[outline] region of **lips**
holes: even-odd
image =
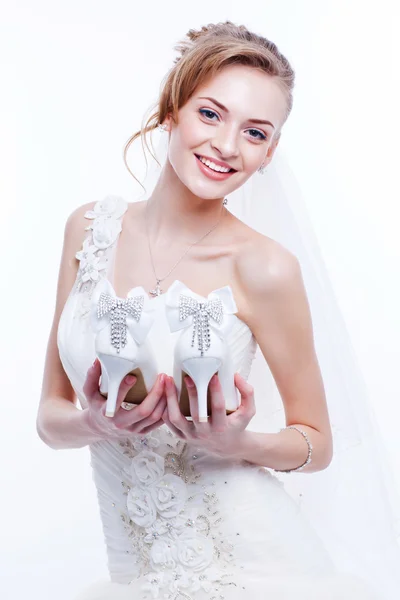
[[[219,163],[215,161],[213,161],[217,166],[221,166],[225,168],[230,168],[230,171],[228,172],[236,172],[236,170],[230,167],[228,166],[230,165],[219,165]],[[201,158],[212,161],[210,160],[212,159],[207,159],[201,155],[199,155],[195,154],[195,156],[199,159]],[[202,163],[206,166],[208,166],[204,164],[206,163]],[[217,172],[221,172],[219,171],[214,171]]]
[[[232,169],[230,171],[224,172],[219,171],[215,171],[202,162],[197,155],[195,155],[197,164],[200,170],[203,174],[205,176],[209,179],[213,180],[217,182],[222,182],[233,176],[236,171]]]

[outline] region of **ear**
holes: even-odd
[[[163,123],[167,128],[168,132],[170,133],[173,127],[174,123],[173,115],[170,113],[168,113],[164,119]]]

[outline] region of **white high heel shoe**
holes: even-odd
[[[239,407],[239,394],[234,382],[234,368],[229,346],[226,339],[235,322],[234,313],[238,311],[230,286],[220,288],[210,293],[207,298],[198,295],[177,279],[170,287],[166,294],[166,315],[172,332],[183,330],[176,343],[174,353],[174,370],[173,375],[178,394],[181,411],[185,416],[190,417],[190,407],[187,389],[183,379],[186,373],[195,381],[198,398],[199,422],[206,422],[211,412],[210,396],[207,389],[213,374],[218,373],[226,405],[227,415]]]
[[[97,285],[92,295],[90,319],[92,328],[96,334],[95,341],[95,352],[100,361],[102,370],[100,386],[100,393],[107,397],[106,416],[114,417],[118,392],[122,379],[129,373],[137,376],[137,382],[127,393],[125,402],[138,404],[144,399],[155,382],[158,374],[158,370],[155,357],[150,344],[146,337],[154,322],[153,309],[148,296],[143,287],[139,286],[130,290],[126,299],[117,297],[111,283],[104,277]]]

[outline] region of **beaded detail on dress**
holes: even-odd
[[[128,547],[126,552],[137,567],[136,579],[140,579],[141,600],[160,597],[169,600],[192,600],[192,594],[201,589],[208,594],[209,600],[222,598],[227,586],[239,586],[234,558],[234,542],[220,530],[223,519],[218,507],[219,498],[214,490],[215,482],[202,482],[202,473],[194,466],[198,455],[182,440],[177,438],[164,426],[155,433],[118,442],[124,455],[131,460],[121,469],[122,496],[125,500],[120,508],[120,515],[128,540]]]

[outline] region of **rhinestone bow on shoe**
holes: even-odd
[[[208,300],[204,302],[200,302],[192,297],[180,294],[179,299],[179,320],[183,321],[189,316],[193,315],[193,330],[191,346],[194,347],[195,339],[197,335],[198,343],[198,349],[202,356],[210,347],[210,319],[213,319],[216,323],[221,324],[223,317],[223,304],[219,298]]]
[[[116,297],[102,291],[100,295],[97,307],[97,316],[99,319],[108,314],[110,319],[111,326],[110,330],[111,334],[111,343],[119,354],[121,347],[125,347],[127,340],[127,318],[128,314],[132,315],[138,323],[142,314],[144,302],[144,296],[131,297],[124,299]]]

